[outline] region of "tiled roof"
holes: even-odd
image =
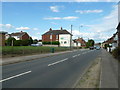
[[[27,32],[18,32],[16,33],[12,33],[11,36],[22,36]]]
[[[73,35],[66,30],[50,30],[44,34],[42,35],[52,35],[50,34],[54,35],[63,34],[68,34]]]
[[[120,30],[120,21],[116,29]]]

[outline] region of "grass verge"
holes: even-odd
[[[81,78],[79,82],[76,84],[75,88],[99,88],[100,72],[101,60],[101,58],[97,58],[90,67]]]
[[[51,53],[52,52],[51,49],[54,48],[54,52],[57,52],[69,50],[69,48],[57,47],[43,47],[45,46],[40,47],[26,46],[6,46],[4,47],[0,47],[0,50],[2,50],[2,56],[5,57],[12,57],[26,55],[39,54],[47,53]]]

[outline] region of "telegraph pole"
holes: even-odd
[[[74,25],[71,25],[71,32],[70,43],[70,50],[72,50],[72,26]]]

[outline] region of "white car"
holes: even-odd
[[[41,46],[43,45],[38,43],[36,44],[31,44],[31,46]]]

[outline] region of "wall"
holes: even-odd
[[[5,46],[5,34],[0,33],[0,46]]]
[[[120,1],[118,4],[118,22],[120,22]]]
[[[60,34],[59,37],[60,46],[65,47],[70,47],[70,36],[72,35],[68,34]],[[65,44],[65,42],[66,42],[66,43]]]
[[[58,34],[58,39],[56,39],[56,35],[52,35],[52,40],[50,39],[50,35],[42,35],[42,41],[47,41],[51,42],[52,41],[59,41],[59,36]]]

